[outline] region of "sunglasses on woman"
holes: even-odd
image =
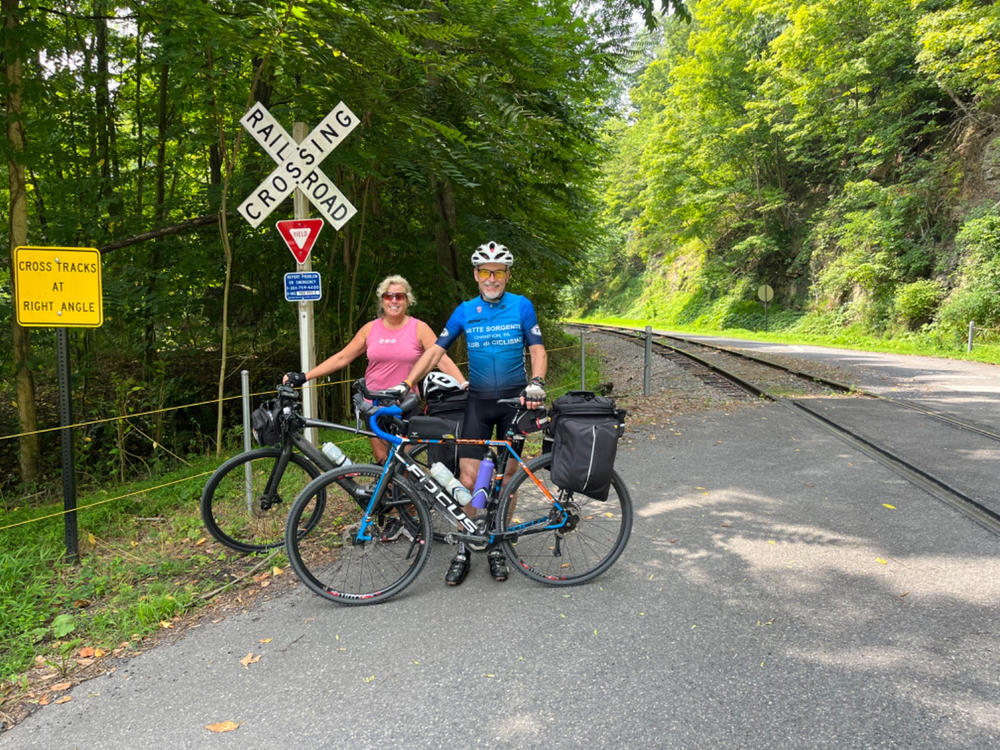
[[[402,301],[406,300],[407,296],[405,293],[395,293],[387,292],[382,294],[382,299],[386,301]]]

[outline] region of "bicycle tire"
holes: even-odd
[[[428,510],[416,489],[401,476],[392,476],[379,504],[370,517],[374,522],[369,531],[372,540],[358,543],[356,539],[361,521],[371,496],[383,473],[383,466],[355,464],[323,474],[304,488],[294,503],[288,515],[285,536],[286,550],[293,569],[306,586],[321,597],[343,605],[363,605],[381,602],[401,592],[420,574],[430,554],[431,524]],[[315,507],[317,495],[324,497],[324,511],[305,535],[300,527],[301,517]],[[381,538],[395,514],[401,519],[405,531],[392,541]]]
[[[602,501],[560,490],[550,479],[551,453],[546,453],[527,463],[528,468],[570,513],[570,520],[565,528],[523,534],[515,539],[502,539],[501,545],[512,567],[531,579],[550,585],[576,585],[590,581],[608,570],[623,552],[628,542],[633,522],[633,507],[627,487],[617,472],[613,472],[608,498]],[[518,469],[498,501],[496,519],[503,519],[502,527],[509,529],[534,519],[547,518],[555,507],[522,469]]]
[[[263,552],[284,545],[285,511],[305,486],[323,471],[306,457],[293,452],[279,482],[275,499],[264,508],[263,492],[281,451],[278,447],[263,447],[239,454],[224,462],[211,476],[204,487],[200,502],[201,513],[204,525],[214,539],[233,550],[246,553]],[[239,469],[250,464],[251,496],[248,506],[245,472]],[[310,519],[318,518],[315,507],[303,528],[310,528]],[[317,502],[321,513],[323,497],[318,495]]]

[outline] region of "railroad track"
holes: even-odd
[[[705,384],[722,389],[731,398],[736,392],[770,400],[796,412],[993,532],[1000,535],[1000,499],[994,496],[995,474],[980,457],[995,453],[1000,460],[1000,432],[909,400],[896,399],[868,391],[789,364],[752,355],[742,351],[676,335],[653,334],[652,351],[667,358],[699,377]],[[644,346],[644,333],[633,329],[587,325],[587,329],[622,337]]]

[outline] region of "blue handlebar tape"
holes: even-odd
[[[391,444],[400,445],[403,441],[400,436],[391,434],[383,430],[378,426],[377,421],[380,417],[388,416],[391,417],[397,417],[403,415],[400,406],[394,405],[392,406],[380,407],[373,415],[369,417],[369,424],[372,430],[377,436]]]

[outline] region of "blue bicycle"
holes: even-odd
[[[395,391],[367,391],[363,379],[355,384],[355,405],[374,433],[391,444],[385,465],[352,465],[325,473],[308,484],[297,497],[286,519],[285,546],[293,569],[308,588],[319,595],[340,604],[355,605],[381,602],[399,593],[417,578],[427,561],[433,543],[431,510],[445,516],[453,530],[442,535],[445,542],[480,549],[497,542],[514,568],[531,579],[550,585],[573,585],[590,581],[610,568],[626,548],[634,515],[629,492],[616,471],[606,500],[597,500],[556,487],[550,477],[551,453],[526,462],[521,455],[527,434],[540,419],[522,408],[518,398],[497,401],[515,410],[513,423],[504,440],[458,439],[443,426],[436,436],[427,417],[413,418],[418,399],[412,395],[397,405]],[[494,459],[495,469],[484,508],[472,517],[431,474],[428,469],[409,454],[413,446],[441,444],[477,445]],[[503,482],[509,459],[519,464],[509,482]]]

